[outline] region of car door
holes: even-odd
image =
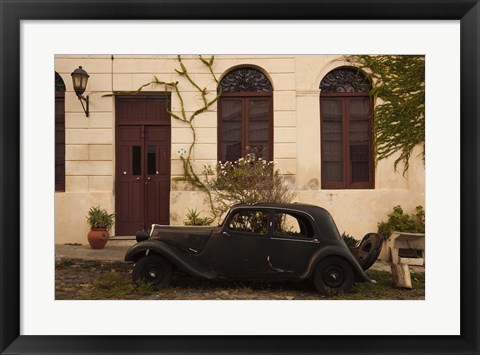
[[[224,224],[221,234],[217,238],[211,258],[211,264],[215,271],[222,275],[234,277],[252,277],[264,275],[267,270],[267,251],[269,242],[268,238],[270,231],[270,220],[268,210],[246,208],[234,210],[227,218]]]
[[[298,275],[304,273],[313,254],[319,248],[318,233],[314,225],[312,218],[306,214],[296,211],[276,210],[272,217],[272,233],[270,239],[268,251],[268,271],[271,276],[277,275],[283,277],[290,275]]]

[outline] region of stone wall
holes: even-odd
[[[395,157],[379,162],[375,170],[375,190],[322,190],[320,182],[320,132],[319,83],[330,70],[343,64],[339,56],[313,55],[285,56],[234,56],[218,55],[213,69],[219,79],[232,68],[239,66],[253,66],[263,71],[273,84],[274,126],[274,160],[278,169],[290,179],[298,201],[316,204],[325,207],[332,213],[340,230],[360,238],[367,232],[376,231],[377,222],[385,220],[394,205],[401,205],[407,213],[419,205],[424,205],[425,168],[417,150],[412,156],[408,172],[403,177],[401,165],[396,173],[393,167]],[[97,55],[56,55],[55,70],[64,80],[67,90],[65,98],[66,172],[66,191],[55,193],[56,243],[86,243],[87,224],[85,216],[90,206],[99,204],[112,212],[114,208],[115,134],[115,108],[113,96],[103,96],[118,91],[133,91],[156,77],[163,81],[179,81],[188,114],[199,108],[200,96],[186,80],[176,75],[174,69],[178,67],[177,56],[131,55]],[[175,181],[175,177],[183,175],[179,151],[187,150],[192,140],[191,131],[182,122],[172,119],[170,224],[182,224],[188,208],[196,207],[200,211],[208,211],[203,194],[190,189],[186,184]],[[193,163],[198,172],[204,165],[215,164],[217,159],[217,114],[215,106],[195,119],[197,142],[193,155]],[[86,117],[72,87],[70,73],[81,65],[90,75],[86,93],[90,98],[90,117]],[[195,56],[183,56],[183,61],[193,79],[214,94],[216,83]],[[172,94],[172,110],[178,113],[181,105],[176,96]],[[148,85],[143,91],[165,91],[163,85]]]

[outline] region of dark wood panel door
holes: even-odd
[[[144,166],[143,162],[144,150],[143,126],[125,126],[118,129],[117,149],[116,190],[116,235],[132,235],[138,230],[144,228],[144,201],[145,197],[144,188]]]
[[[148,230],[153,223],[164,224],[169,224],[169,219],[171,127],[167,110],[167,101],[165,96],[153,95],[116,97],[116,182],[115,187],[116,235],[134,235],[139,229]]]
[[[170,181],[170,127],[160,126],[155,127],[146,127],[145,142],[145,150],[146,154],[145,169],[146,176],[145,187],[145,218],[146,228],[149,228],[153,223],[162,224],[169,224],[169,203]]]
[[[145,126],[119,126],[117,130],[118,137],[117,142],[116,197],[116,235],[134,235],[136,231],[141,229],[148,230],[153,223],[162,224],[169,224],[170,165],[170,126]]]

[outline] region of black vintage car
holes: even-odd
[[[364,271],[370,267],[378,257],[383,240],[375,233],[367,234],[357,250],[353,252],[348,248],[340,235],[332,217],[325,209],[313,205],[295,204],[270,204],[236,205],[232,207],[221,224],[215,227],[179,226],[153,225],[150,233],[137,232],[137,243],[128,250],[125,257],[125,261],[134,262],[133,277],[134,282],[143,281],[160,288],[168,285],[172,280],[174,269],[200,278],[292,279],[312,279],[317,290],[323,294],[349,290],[355,282],[371,281]]]

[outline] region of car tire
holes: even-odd
[[[171,283],[173,276],[173,267],[166,259],[158,255],[151,255],[140,258],[135,264],[133,269],[132,278],[135,283],[143,282],[149,284],[157,289],[167,287]]]
[[[313,276],[313,283],[319,293],[326,295],[332,295],[341,292],[347,292],[353,287],[354,275],[352,267],[349,262],[340,257],[332,256],[321,260],[317,266]]]
[[[376,233],[369,233],[364,236],[359,246],[359,250],[367,254],[364,260],[360,260],[359,263],[364,271],[368,270],[376,261],[381,251],[383,244],[383,237],[382,237]]]

